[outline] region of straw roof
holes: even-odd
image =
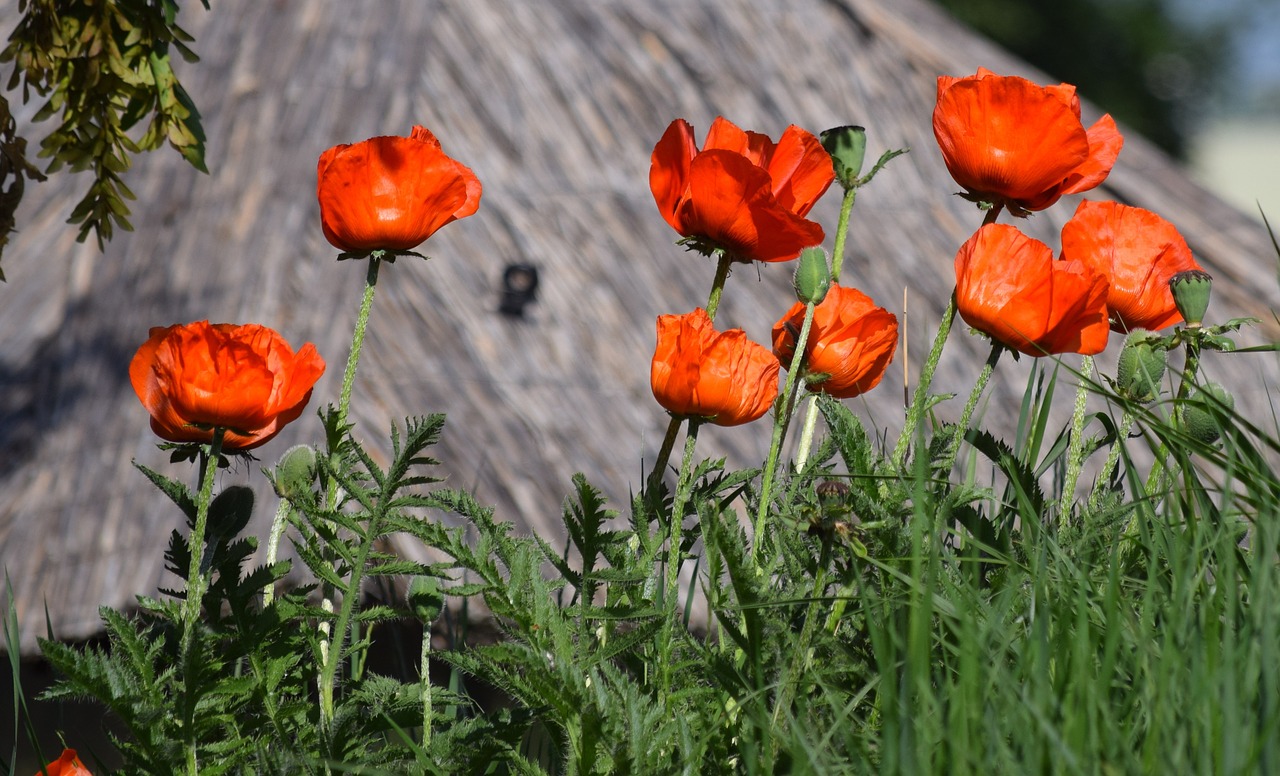
[[[362,438],[384,446],[389,423],[404,416],[446,411],[450,419],[437,454],[453,486],[470,488],[520,529],[553,536],[572,473],[582,471],[624,509],[668,422],[647,388],[656,316],[704,305],[714,266],[677,248],[646,187],[650,150],[672,118],[687,117],[700,137],[717,114],[776,137],[790,122],[814,131],[851,122],[869,127],[870,152],[909,146],[857,200],[845,278],[894,311],[910,288],[909,361],[916,374],[952,285],[951,260],[982,215],[958,196],[936,150],[929,122],[938,74],[968,75],[980,66],[1049,81],[968,31],[924,0],[471,0],[219,1],[209,13],[190,3],[181,16],[204,60],[178,70],[204,117],[211,175],[200,175],[167,150],[139,160],[125,179],[137,196],[133,233],[118,235],[102,256],[63,223],[85,179],[64,175],[29,189],[3,266],[9,279],[0,296],[0,558],[18,606],[25,652],[43,632],[46,607],[56,635],[73,640],[99,631],[98,606],[125,607],[163,582],[161,551],[180,514],[129,465],[132,460],[189,480],[195,473],[167,462],[127,381],[127,363],[152,326],[203,319],[264,323],[297,345],[312,340],[329,363],[312,405],[335,401],[364,276],[363,263],[336,261],[319,228],[314,192],[316,158],[327,146],[426,126],[484,182],[480,213],[443,229],[423,247],[431,261],[401,260],[383,271],[356,391],[355,419]],[[1160,212],[1179,226],[1215,281],[1215,315],[1269,315],[1278,303],[1270,244],[1259,224],[1209,195],[1142,139],[1129,135],[1118,166],[1096,198],[1114,198]],[[759,342],[791,300],[788,266],[739,267],[730,278],[718,324],[743,327]],[[758,426],[706,430],[699,449],[743,466],[761,462],[769,432]],[[958,326],[936,378],[937,389],[965,393],[988,349]],[[541,273],[537,300],[522,320],[497,313],[501,276],[509,263],[533,263]],[[901,418],[902,377],[899,366],[857,409],[893,436]],[[997,411],[1016,408],[1028,366],[1003,364],[989,401]],[[292,443],[320,438],[311,412],[259,452],[267,465]],[[261,496],[253,529],[264,536],[274,501],[253,466],[222,479],[254,482]],[[1074,199],[1028,221],[1031,233],[1053,244]],[[1250,378],[1278,379],[1274,358],[1241,359],[1228,365]],[[813,213],[832,231],[838,198],[833,191]],[[1260,388],[1241,405],[1267,413]],[[958,416],[957,400],[940,408],[942,417]]]

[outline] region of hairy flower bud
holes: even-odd
[[[444,596],[440,588],[439,581],[435,577],[423,576],[414,576],[410,584],[407,597],[407,602],[413,614],[426,624],[430,624],[438,617],[444,606]]]
[[[830,275],[825,251],[820,247],[810,247],[801,251],[793,280],[793,284],[798,300],[806,304],[818,304],[822,302],[830,287]]]
[[[824,131],[820,135],[821,143],[830,156],[835,176],[843,188],[848,189],[855,186],[864,161],[866,142],[866,132],[862,126],[841,126]]]
[[[1212,284],[1212,278],[1208,273],[1201,270],[1190,270],[1174,275],[1169,282],[1176,306],[1189,328],[1197,328],[1201,326],[1209,304]]]
[[[1159,393],[1159,385],[1167,366],[1167,350],[1159,345],[1162,337],[1145,329],[1136,329],[1127,336],[1118,360],[1116,384],[1120,395],[1136,402],[1145,403],[1153,401]]]
[[[317,472],[317,462],[315,450],[308,445],[300,444],[288,449],[279,459],[275,471],[275,488],[278,496],[287,499],[299,499],[312,492]]]
[[[1215,383],[1207,383],[1197,391],[1189,395],[1182,406],[1180,415],[1182,423],[1189,435],[1204,444],[1211,445],[1218,441],[1223,427],[1230,420],[1225,416],[1234,409],[1234,397],[1222,386]]]

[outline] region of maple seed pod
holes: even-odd
[[[312,492],[317,472],[317,463],[315,450],[306,444],[299,444],[288,449],[279,459],[275,471],[275,486],[278,497],[288,499],[299,499]]]
[[[793,279],[793,284],[797,297],[802,303],[815,305],[821,303],[830,288],[830,275],[825,251],[819,247],[810,247],[801,251],[797,267]]]
[[[865,128],[858,126],[841,126],[824,131],[820,135],[822,145],[831,157],[833,169],[836,178],[844,189],[853,188],[856,184],[864,161],[866,142]]]
[[[413,614],[425,624],[430,624],[438,617],[444,606],[444,596],[440,588],[439,582],[435,577],[421,576],[415,576],[410,584],[407,596],[407,602]]]
[[[1197,328],[1201,326],[1209,304],[1212,284],[1212,278],[1208,273],[1201,270],[1188,270],[1174,275],[1169,282],[1175,305],[1189,328]]]
[[[1189,395],[1181,408],[1180,416],[1184,427],[1190,436],[1203,443],[1211,445],[1218,441],[1223,426],[1228,420],[1223,412],[1234,410],[1234,397],[1222,386],[1215,383],[1207,383],[1196,392]]]
[[[1121,396],[1143,404],[1153,401],[1159,393],[1160,383],[1167,365],[1167,349],[1158,346],[1162,338],[1158,335],[1145,329],[1135,329],[1127,336],[1118,360],[1116,385]]]

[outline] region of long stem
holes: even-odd
[[[969,427],[973,414],[998,361],[1006,347],[998,343],[993,343],[992,348],[966,404],[959,422],[955,427],[940,469],[946,475],[954,464],[956,458],[965,433]]]
[[[796,470],[803,469],[809,454],[816,425],[818,396],[812,395],[808,399],[805,419],[800,438],[795,464]]]
[[[1199,369],[1201,347],[1199,330],[1184,330],[1185,342],[1185,361],[1174,407],[1180,406],[1190,394],[1191,387],[1195,384]],[[1144,492],[1149,499],[1153,499],[1161,487],[1166,471],[1166,461],[1170,451],[1167,443],[1162,443],[1157,450],[1154,463],[1145,485]]]
[[[714,322],[727,278],[729,274],[732,262],[732,256],[724,251],[717,251],[718,260],[717,267],[707,304],[705,308],[709,319]]]
[[[904,422],[904,427],[894,449],[892,459],[894,470],[901,471],[906,454],[914,438],[916,429],[924,412],[934,373],[955,318],[957,310],[954,290],[945,310],[931,350],[921,370],[920,377]]]
[[[422,747],[425,751],[429,748],[432,732],[432,719],[433,709],[432,686],[429,674],[429,659],[431,644],[431,624],[427,622],[424,626],[420,665],[420,679],[422,683],[423,716]]]
[[[648,494],[656,493],[658,487],[662,480],[676,440],[683,417],[672,415],[662,444],[646,484],[646,489]]]
[[[341,660],[344,640],[358,601],[363,575],[373,543],[372,538],[378,535],[380,526],[376,516],[371,516],[365,530],[365,535],[361,537],[355,560],[353,564],[346,592],[343,596],[341,604],[324,659],[320,680],[322,724],[325,731],[330,733],[334,712],[334,689],[337,667]]]
[[[795,393],[798,388],[798,374],[803,371],[807,342],[814,315],[815,305],[810,303],[806,305],[805,315],[800,332],[796,339],[795,349],[783,389],[783,400],[775,420],[771,444],[762,480],[759,504],[751,556],[753,563],[757,560],[760,547],[764,538],[764,530],[770,502],[772,484],[784,437],[794,405]]]
[[[209,509],[212,499],[212,491],[226,430],[220,427],[215,427],[207,450],[201,452],[202,465],[200,474],[196,516],[188,544],[190,553],[188,574],[182,619],[181,653],[184,675],[189,682],[194,670],[192,652],[205,589],[204,548]],[[189,776],[196,776],[199,771],[194,723],[195,698],[188,698],[185,724],[187,769]]]
[[[288,524],[288,518],[291,508],[288,499],[281,498],[270,530],[266,552],[266,566],[269,568],[275,564],[278,554],[278,546],[283,533]],[[265,584],[263,591],[263,608],[270,606],[273,602],[275,590],[275,581]]]
[[[1067,453],[1066,470],[1059,508],[1060,529],[1065,527],[1071,515],[1071,508],[1075,500],[1075,491],[1083,465],[1084,425],[1088,388],[1094,365],[1093,357],[1087,355],[1083,357],[1079,378],[1075,404],[1073,410],[1069,447]]]
[[[682,556],[681,550],[684,506],[688,500],[692,486],[693,458],[698,432],[701,422],[696,418],[690,418],[677,488],[673,502],[670,520],[666,581],[666,588],[669,604],[674,606],[678,605],[678,577]]]
[[[844,191],[833,249],[831,276],[832,282],[838,282],[840,278],[851,213],[856,196],[856,187],[850,187]]]
[[[344,372],[339,403],[339,424],[345,423],[348,413],[353,385],[373,302],[382,256],[382,251],[376,251],[370,255],[365,287],[360,309],[354,331],[351,349]]]
[[[1087,504],[1086,515],[1091,516],[1100,506],[1105,487],[1117,465],[1124,443],[1135,421],[1135,414],[1127,408],[1123,413],[1119,427],[1116,433],[1116,439],[1109,452],[1089,497]]]

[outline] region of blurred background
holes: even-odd
[[[1061,0],[1049,4],[1035,0],[938,0],[940,5],[999,44],[1062,81],[1076,84],[1088,98],[1189,166],[1194,176],[1231,202],[1257,218],[1260,204],[1273,225],[1280,222],[1280,0]]]

